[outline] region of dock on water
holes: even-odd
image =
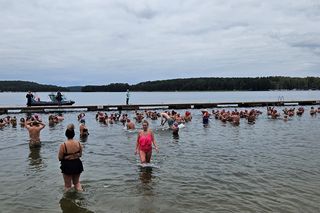
[[[32,112],[37,113],[50,112],[73,111],[81,111],[79,110],[88,111],[111,111],[134,110],[157,109],[196,109],[211,108],[234,107],[241,107],[245,108],[252,107],[280,106],[313,105],[320,105],[320,100],[304,100],[302,101],[270,101],[248,102],[232,102],[210,103],[184,103],[176,104],[172,103],[166,104],[141,104],[119,105],[89,105],[57,106],[33,106],[29,107],[25,106],[0,106],[0,114],[4,114],[12,112],[21,113],[25,113]]]

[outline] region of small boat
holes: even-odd
[[[50,99],[50,101],[42,101],[38,98],[34,99],[32,99],[31,106],[48,106],[65,105],[73,105],[75,102],[71,100],[67,100],[65,96],[63,94],[62,97],[62,101],[59,103],[56,98],[56,95],[52,93],[48,95]]]

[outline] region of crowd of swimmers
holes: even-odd
[[[191,112],[187,110],[182,114],[173,110],[161,112],[145,110],[140,112],[135,111],[131,119],[128,114],[98,112],[95,117],[97,122],[101,123],[108,126],[117,123],[121,123],[126,130],[135,130],[138,123],[142,128],[138,133],[135,149],[135,154],[139,154],[141,164],[149,163],[152,155],[152,148],[159,152],[159,148],[156,142],[153,131],[149,128],[149,124],[148,120],[160,120],[161,126],[168,125],[168,129],[176,136],[179,132],[180,127],[193,120]],[[61,162],[61,169],[65,184],[65,190],[69,190],[73,185],[76,190],[81,191],[82,189],[80,182],[80,175],[83,170],[83,166],[80,158],[82,155],[82,146],[79,141],[74,139],[75,133],[75,125],[69,124],[65,132],[66,140],[59,148],[58,158]],[[236,126],[240,125],[240,120],[243,119],[249,124],[254,124],[256,120],[262,113],[260,110],[252,109],[237,110],[215,109],[210,112],[206,109],[201,111],[203,125],[207,126],[211,117],[224,123],[228,122]],[[19,124],[22,127],[27,129],[29,133],[29,142],[30,148],[36,147],[41,145],[40,132],[46,126],[39,114],[35,114],[22,119],[21,117],[18,123],[16,116],[6,116],[0,119],[0,129],[9,126],[15,127]],[[303,107],[293,108],[284,108],[281,112],[276,110],[275,107],[267,107],[267,117],[271,119],[281,119],[286,121],[293,116],[302,116],[306,110]],[[89,137],[89,131],[86,125],[86,115],[82,112],[77,117],[79,124],[79,128],[80,138]],[[53,126],[65,120],[62,114],[49,114],[48,121],[49,126]],[[320,107],[316,108],[312,107],[309,112],[311,116],[316,116],[320,111]]]
[[[145,120],[160,120],[161,126],[167,125],[174,133],[178,133],[180,124],[184,124],[192,120],[191,112],[187,110],[182,114],[173,110],[161,112],[145,110],[140,112],[135,111],[133,116],[130,118],[129,114],[112,113],[108,114],[104,112],[97,112],[95,117],[97,121],[105,125],[111,125],[119,122],[129,130],[136,130],[136,124],[140,124]],[[214,118],[223,122],[229,122],[235,125],[239,125],[241,119],[245,119],[247,123],[254,124],[258,116],[263,113],[259,110],[254,109],[248,110],[246,109],[242,110],[233,109],[235,110],[218,109],[214,110],[210,112],[206,109],[201,110],[202,116],[202,121],[203,125],[207,125],[209,123],[209,119]],[[22,127],[33,126],[37,126],[43,123],[40,114],[36,114],[23,117],[18,120],[16,116],[7,116],[0,118],[0,128],[8,126],[16,127],[18,124]],[[292,108],[285,108],[279,111],[273,107],[267,107],[267,116],[271,119],[278,119],[287,120],[293,116],[302,116],[305,111],[304,107]],[[79,122],[80,136],[89,136],[89,131],[85,124],[85,113],[80,113],[77,118]],[[54,126],[63,121],[64,117],[62,113],[50,114],[48,117],[48,126]],[[309,112],[311,116],[314,116],[320,112],[320,108],[311,107]]]

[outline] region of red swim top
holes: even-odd
[[[139,140],[139,149],[142,151],[147,152],[152,151],[152,135],[150,132],[146,135],[145,135],[142,133],[140,133]]]

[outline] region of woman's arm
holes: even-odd
[[[139,140],[141,131],[138,132],[137,142],[136,140],[135,154],[137,154],[139,149]]]
[[[59,148],[58,157],[59,161],[63,160],[64,154],[63,144],[61,144]]]

